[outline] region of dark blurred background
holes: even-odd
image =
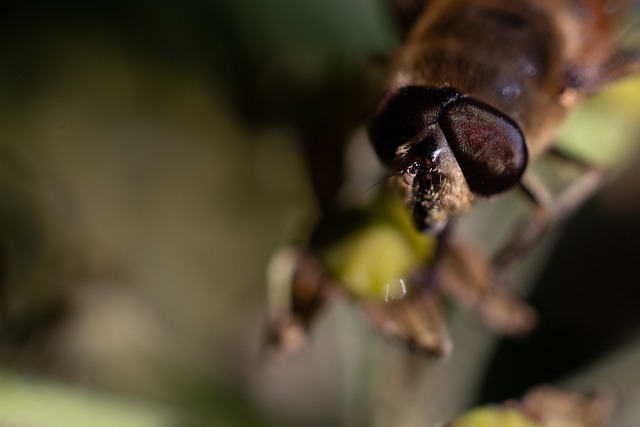
[[[265,361],[261,352],[266,308],[265,267],[272,252],[280,245],[303,239],[322,205],[311,190],[328,191],[340,181],[339,169],[329,170],[329,183],[310,180],[307,141],[333,141],[366,112],[383,62],[398,44],[398,26],[385,0],[158,1],[123,2],[33,1],[3,6],[0,23],[0,426],[208,426],[367,425],[424,426],[452,417],[472,404],[516,397],[535,383],[574,381],[584,387],[620,383],[631,409],[639,388],[627,373],[637,360],[638,312],[637,240],[640,235],[640,179],[635,166],[622,173],[561,232],[549,239],[524,274],[542,318],[541,329],[527,340],[499,342],[465,313],[456,316],[452,326],[456,348],[450,362],[430,362],[408,354],[404,348],[373,335],[349,301],[330,308],[313,331],[310,347],[297,358]],[[634,413],[625,412],[616,425],[634,425]]]

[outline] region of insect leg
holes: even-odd
[[[592,165],[558,150],[553,147],[548,154],[563,161],[569,162],[585,170],[583,174],[566,188],[553,201],[549,192],[541,181],[534,175],[530,173],[524,176],[520,184],[520,188],[524,195],[534,204],[535,208],[533,219],[517,229],[510,239],[494,257],[494,264],[498,270],[502,269],[533,247],[537,243],[548,228],[571,214],[587,199],[593,195],[604,183],[606,176],[606,172],[603,168]]]
[[[573,83],[579,91],[584,95],[590,96],[598,93],[603,90],[606,86],[619,80],[634,74],[640,73],[640,52],[626,53],[628,52],[619,52],[612,55],[605,65],[594,75],[588,77],[577,75],[577,81]]]
[[[640,52],[635,52],[630,54],[626,53],[620,53],[614,57],[610,64],[603,73],[603,78],[606,83],[612,82],[633,74],[640,72]]]
[[[552,208],[552,197],[542,182],[533,173],[529,172],[523,176],[518,188],[524,196],[531,202],[534,207],[534,214],[532,219],[515,230],[511,237],[496,254],[494,257],[493,263],[497,270],[501,270],[506,267],[517,258],[528,251],[539,240],[545,229],[549,226]]]
[[[309,329],[319,312],[327,303],[331,297],[332,287],[316,257],[306,249],[292,246],[282,248],[275,253],[269,263],[267,274],[268,296],[268,321],[265,346],[264,350],[273,354],[293,354],[301,350],[306,343],[306,336]]]

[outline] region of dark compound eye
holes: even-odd
[[[524,138],[517,124],[497,110],[472,98],[462,98],[458,92],[451,88],[438,88],[422,86],[406,86],[393,89],[381,101],[368,127],[370,139],[380,160],[390,166],[395,158],[398,147],[406,143],[436,124],[440,126],[472,192],[487,196],[497,194],[510,189],[518,183],[527,165],[528,155]]]
[[[443,106],[460,96],[455,90],[446,88],[445,89],[421,86],[407,86],[396,88],[387,93],[380,103],[369,125],[368,131],[372,143],[378,156],[383,163],[390,165],[394,159],[397,148],[437,121]]]
[[[441,128],[470,188],[474,193],[487,196],[497,194],[510,189],[518,183],[527,165],[528,153],[524,138],[518,126],[510,119],[503,114],[489,106],[469,98],[461,98],[447,105],[444,109],[439,121]]]

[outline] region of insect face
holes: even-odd
[[[477,196],[492,196],[506,191],[518,183],[527,165],[528,154],[523,135],[516,123],[497,110],[473,98],[465,96],[451,88],[436,88],[425,86],[406,86],[391,90],[380,104],[369,126],[369,136],[380,159],[395,171],[391,183],[399,188],[418,228],[435,232],[440,231],[450,217],[467,211]]]

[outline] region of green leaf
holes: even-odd
[[[622,80],[592,99],[587,101],[572,113],[558,136],[558,147],[594,164],[611,167],[615,167],[624,165],[625,160],[631,158],[630,154],[637,148],[640,131],[640,75]]]
[[[343,284],[348,291],[359,297],[386,298],[390,288],[407,279],[414,270],[430,262],[435,250],[436,238],[419,232],[414,227],[404,206],[396,197],[388,195],[381,197],[371,206],[367,219],[348,230],[321,253],[321,259],[332,276]]]
[[[131,401],[113,398],[66,385],[33,380],[23,377],[0,372],[0,425],[6,425],[26,427],[114,427],[157,427],[171,425],[172,417],[168,411]]]

